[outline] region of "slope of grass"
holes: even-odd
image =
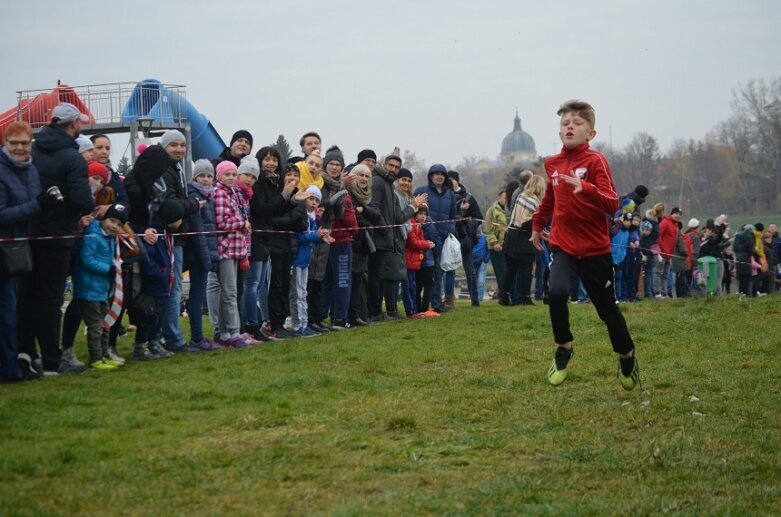
[[[773,513],[781,501],[781,400],[779,396],[779,297],[740,302],[735,297],[638,303],[622,306],[636,341],[643,380],[643,388],[626,393],[617,385],[615,361],[604,329],[590,305],[570,306],[577,348],[566,383],[555,389],[543,379],[553,352],[546,306],[504,308],[490,302],[475,310],[464,306],[435,320],[390,322],[304,340],[274,343],[250,349],[188,355],[151,363],[130,362],[122,371],[67,376],[0,388],[0,514],[96,513],[163,514],[244,513],[408,514],[412,513],[639,514],[670,512],[737,514]],[[122,340],[122,350],[129,354],[131,337]]]

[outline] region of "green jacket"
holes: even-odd
[[[504,209],[496,200],[488,209],[485,217],[485,221],[483,229],[484,234],[486,235],[489,249],[493,250],[496,244],[504,245],[504,241],[507,224],[507,220]]]

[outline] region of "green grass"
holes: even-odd
[[[637,344],[643,388],[624,393],[616,379],[616,360],[592,306],[570,306],[577,347],[566,383],[557,389],[547,385],[544,377],[553,354],[546,306],[502,308],[491,302],[476,310],[464,306],[435,320],[392,322],[306,340],[282,342],[250,349],[182,356],[151,363],[130,362],[122,371],[65,376],[0,388],[0,514],[331,514],[343,515],[382,514],[764,514],[775,513],[781,500],[781,399],[779,391],[779,297],[740,302],[735,297],[640,303],[622,306]],[[121,350],[129,355],[131,336],[121,341]]]

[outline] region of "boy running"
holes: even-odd
[[[632,390],[639,382],[639,371],[635,357],[635,347],[623,316],[615,302],[610,232],[611,217],[619,207],[618,197],[613,183],[611,169],[604,156],[589,148],[589,141],[596,137],[594,108],[589,104],[579,100],[570,100],[561,105],[557,113],[561,116],[559,134],[564,145],[560,153],[545,159],[545,168],[549,178],[549,186],[533,219],[532,243],[538,250],[542,250],[542,231],[551,217],[550,243],[551,251],[549,310],[554,337],[557,347],[554,360],[547,377],[550,384],[558,387],[567,377],[567,365],[573,354],[572,343],[574,339],[570,330],[568,308],[569,289],[574,278],[579,277],[600,317],[607,327],[613,349],[619,356],[619,380],[624,390]]]

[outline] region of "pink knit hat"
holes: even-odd
[[[218,181],[221,181],[225,173],[230,170],[237,171],[237,167],[234,163],[229,160],[224,160],[217,165],[216,170],[216,176]]]

